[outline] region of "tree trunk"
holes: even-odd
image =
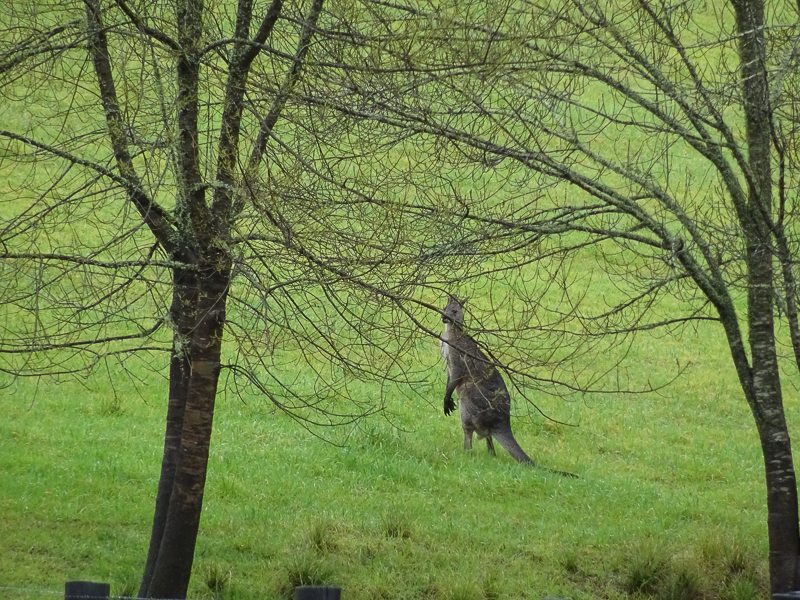
[[[158,485],[151,536],[148,553],[139,591],[139,597],[148,597],[150,583],[157,559],[166,523],[169,503],[173,486],[180,448],[186,402],[189,385],[190,363],[188,352],[188,343],[196,319],[197,285],[195,278],[191,273],[176,269],[173,275],[173,297],[170,315],[174,327],[169,379],[169,397],[161,472]]]
[[[764,29],[765,21],[763,0],[733,0],[736,17],[748,154],[747,166],[748,206],[741,223],[747,242],[748,330],[751,361],[750,381],[744,385],[759,433],[763,455],[767,488],[770,580],[772,593],[791,591],[798,586],[798,566],[800,562],[800,527],[798,523],[797,488],[789,435],[784,413],[774,327],[774,235],[776,230],[773,213],[771,163],[772,159],[771,112],[766,65]]]
[[[782,421],[760,429],[761,444],[764,456],[767,490],[770,580],[772,593],[794,591],[800,584],[798,569],[800,565],[800,545],[798,527],[798,501],[795,475],[789,437],[786,431],[786,423]],[[783,412],[781,408],[779,418],[783,419]]]
[[[214,271],[206,277],[198,279],[197,285],[195,326],[192,330],[186,357],[189,376],[186,380],[185,403],[171,485],[169,473],[163,473],[165,490],[171,488],[165,513],[159,517],[162,522],[159,539],[154,525],[152,544],[158,543],[149,579],[146,583],[146,597],[159,598],[185,598],[191,573],[195,545],[199,528],[212,429],[216,393],[221,363],[222,334],[225,320],[225,307],[229,277],[227,272]],[[165,445],[164,465],[171,461],[166,452],[175,450]],[[176,403],[175,417],[179,410]],[[177,430],[177,422],[172,426]]]
[[[765,242],[748,248],[748,319],[752,367],[752,408],[759,434],[764,461],[767,492],[770,580],[772,593],[796,590],[798,584],[798,566],[800,562],[800,533],[797,490],[790,440],[784,412],[776,350],[773,310],[773,262],[770,244]]]

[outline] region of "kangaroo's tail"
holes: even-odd
[[[498,441],[504,449],[510,453],[518,462],[525,463],[533,463],[532,459],[526,454],[524,450],[520,447],[509,428],[509,429],[502,431],[492,431],[492,437]]]
[[[513,435],[510,429],[503,431],[496,431],[492,432],[492,437],[498,441],[502,447],[510,453],[518,462],[531,465],[549,472],[563,476],[573,478],[579,477],[572,473],[568,472],[541,466],[536,464],[525,452],[519,445]]]

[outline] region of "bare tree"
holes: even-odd
[[[306,423],[341,424],[381,409],[381,398],[348,398],[348,384],[357,378],[405,381],[414,374],[397,359],[414,335],[403,299],[417,298],[431,260],[419,260],[440,224],[415,222],[415,208],[403,205],[402,169],[375,169],[374,157],[391,150],[364,146],[356,135],[362,120],[329,113],[296,99],[324,81],[325,62],[313,45],[323,35],[334,49],[347,42],[342,15],[323,10],[323,1],[295,2],[245,0],[208,5],[200,1],[75,0],[46,7],[10,5],[1,8],[0,86],[4,97],[1,166],[7,180],[0,223],[0,297],[5,315],[0,345],[0,369],[14,375],[84,376],[87,371],[106,369],[112,382],[124,373],[137,377],[159,356],[169,365],[165,443],[150,543],[139,596],[185,598],[200,521],[215,403],[223,367],[230,369],[232,390],[251,387]],[[296,367],[286,365],[285,351],[302,352],[320,378],[309,391],[291,383]]]
[[[355,77],[350,69],[328,71],[328,78],[340,77],[339,96],[306,96],[306,102],[366,118],[440,157],[440,174],[454,183],[440,214],[452,222],[449,255],[496,257],[496,272],[504,275],[531,263],[545,274],[506,287],[534,310],[518,311],[513,331],[548,332],[578,357],[587,344],[614,343],[638,331],[673,328],[696,319],[717,321],[760,437],[766,478],[771,586],[774,593],[800,587],[800,540],[797,487],[781,389],[782,338],[775,331],[781,319],[788,322],[792,352],[785,358],[800,366],[796,274],[798,243],[794,221],[798,185],[797,132],[800,9],[793,3],[735,0],[720,6],[702,2],[662,0],[610,3],[582,0],[555,3],[532,1],[459,4],[376,3],[393,43],[384,43],[380,76]],[[607,309],[593,310],[583,299],[595,290],[596,274],[579,273],[578,257],[603,270]],[[599,380],[588,374],[571,385],[586,390]],[[664,299],[679,300],[680,312],[665,308]],[[465,191],[470,176],[477,185]],[[552,345],[549,359],[560,355]]]

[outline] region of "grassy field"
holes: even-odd
[[[414,390],[397,390],[385,397],[380,384],[355,383],[350,390],[364,401],[385,400],[385,412],[338,430],[309,430],[276,409],[265,397],[224,393],[218,399],[208,481],[190,597],[219,600],[279,600],[291,598],[293,586],[308,583],[341,585],[344,600],[469,600],[566,599],[751,600],[767,597],[766,499],[761,455],[753,421],[735,378],[721,330],[708,323],[675,335],[642,335],[629,353],[624,368],[633,383],[665,382],[686,368],[673,384],[657,393],[634,395],[610,394],[559,398],[534,394],[533,401],[562,424],[546,419],[516,398],[514,428],[521,446],[542,465],[579,474],[575,480],[518,465],[502,450],[492,459],[480,443],[472,453],[463,452],[459,420],[440,413],[445,377],[434,338],[415,349],[426,367]],[[113,596],[134,596],[145,560],[160,464],[167,393],[161,354],[151,370],[130,366],[141,384],[96,375],[86,381],[13,378],[0,371],[0,599],[29,600],[59,597],[67,579],[109,581]],[[67,66],[63,82],[47,82],[25,101],[0,107],[1,117],[20,131],[61,131],[60,103],[88,101],[79,93],[53,101],[52,88],[72,90]],[[85,220],[104,210],[105,235],[114,240],[121,230],[116,215],[131,210],[98,193],[74,209],[74,230],[54,217],[42,237],[40,251],[68,249],[87,232]],[[16,211],[19,198],[35,198],[59,174],[33,153],[22,167],[9,159],[0,165],[0,200]],[[296,348],[285,348],[283,363],[298,372],[281,373],[282,379],[314,385]],[[785,378],[788,422],[798,423],[797,375]],[[76,112],[75,120],[88,131],[101,130],[99,105],[90,113]],[[9,332],[18,326],[16,315],[2,308],[0,320]],[[685,182],[709,188],[704,173],[689,171]],[[580,281],[606,276],[588,264]],[[75,64],[84,78],[89,68],[82,53]],[[66,292],[80,292],[83,281],[76,275]],[[615,359],[604,355],[585,358],[601,364]],[[141,314],[152,308],[142,299]]]
[[[389,397],[386,413],[335,434],[342,446],[322,441],[259,398],[228,395],[219,398],[204,514],[190,595],[195,598],[246,599],[290,598],[293,585],[312,582],[342,585],[346,600],[389,598],[493,599],[506,598],[757,598],[766,596],[766,527],[761,460],[754,428],[714,329],[710,327],[677,338],[640,340],[629,367],[658,376],[674,368],[676,358],[693,365],[668,391],[647,396],[593,397],[551,402],[544,407],[576,426],[555,425],[517,406],[516,432],[521,445],[542,464],[579,473],[574,480],[517,465],[505,452],[489,458],[482,444],[470,454],[463,452],[458,419],[443,417],[439,407],[445,376],[435,367],[413,397]],[[134,595],[145,555],[160,458],[166,383],[152,375],[139,390],[117,384],[116,398],[106,380],[68,383],[2,380],[0,438],[0,595],[14,599],[46,597],[72,578],[110,581],[113,595]],[[365,384],[363,395],[379,393]]]

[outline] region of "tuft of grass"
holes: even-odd
[[[721,560],[723,571],[723,575],[727,578],[737,578],[744,576],[755,577],[757,572],[757,566],[758,561],[757,557],[753,556],[752,550],[746,549],[737,541],[725,547],[724,553]]]
[[[572,575],[579,574],[580,568],[578,556],[574,549],[568,549],[562,556],[560,560],[560,564],[565,573]]]
[[[658,591],[668,576],[668,561],[648,549],[633,557],[624,576],[623,590],[630,595],[643,594],[652,596]]]
[[[122,600],[129,598],[133,598],[137,597],[138,593],[138,588],[139,586],[137,582],[131,580],[123,583],[116,591],[114,595]]]
[[[322,518],[318,518],[313,520],[307,533],[307,544],[312,551],[322,555],[329,554],[337,551],[338,547],[337,533],[337,528],[329,520]]]
[[[767,582],[760,577],[756,565],[740,544],[733,542],[728,546],[719,546],[711,539],[706,539],[697,549],[697,554],[692,551],[676,554],[668,547],[662,549],[646,546],[634,550],[623,572],[621,588],[627,597],[640,599],[669,600],[753,600],[767,596]]]
[[[481,600],[498,600],[502,597],[501,590],[501,585],[497,578],[494,574],[490,573],[485,575],[481,583],[480,592],[480,596]]]
[[[703,596],[703,592],[699,577],[695,571],[685,565],[678,564],[653,552],[645,552],[644,555],[636,557],[632,560],[624,580],[623,589],[628,596],[654,598],[658,600],[700,600]]]
[[[98,411],[101,417],[111,417],[123,415],[125,408],[125,406],[123,401],[118,394],[113,393],[102,396],[99,401]]]
[[[230,570],[223,569],[215,563],[206,564],[204,575],[204,583],[210,592],[213,600],[224,600],[231,580],[232,574]]]
[[[483,598],[482,591],[474,584],[470,582],[459,582],[453,585],[448,596],[448,600],[480,600]]]
[[[406,540],[411,538],[413,534],[413,528],[411,523],[407,517],[402,513],[394,511],[384,513],[381,520],[383,533],[389,538]]]
[[[700,545],[698,561],[706,573],[708,578],[716,582],[716,587],[722,590],[722,599],[749,600],[768,596],[768,583],[764,570],[764,561],[759,556],[756,549],[743,543],[740,539],[728,532],[708,536]]]
[[[683,565],[673,565],[668,576],[661,584],[656,595],[657,600],[700,600],[705,597],[699,576],[695,570]]]
[[[318,585],[332,585],[335,578],[333,569],[323,560],[319,557],[308,553],[300,553],[289,560],[279,584],[278,596],[287,600],[292,600],[294,596],[294,589],[299,586]]]
[[[763,586],[759,585],[759,583],[747,577],[737,577],[727,584],[721,600],[760,600],[765,597]]]

